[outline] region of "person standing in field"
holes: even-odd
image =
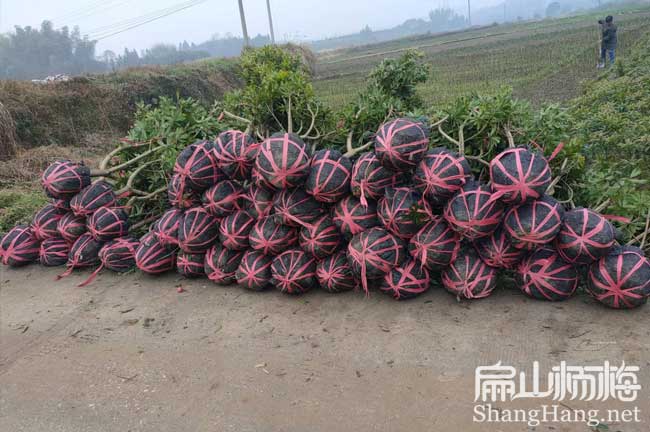
[[[617,31],[618,29],[612,16],[607,16],[604,22],[602,20],[598,22],[601,24],[601,60],[598,66],[600,68],[604,68],[607,63],[607,59],[609,59],[610,66],[614,64],[616,56],[616,51],[618,42]]]

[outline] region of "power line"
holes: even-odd
[[[96,8],[67,19],[63,21],[68,21],[76,24],[80,20],[111,9],[128,4],[131,0],[123,0],[121,1],[110,1],[100,5]]]
[[[60,15],[56,16],[50,20],[54,22],[65,21],[76,18],[77,15],[83,14],[93,10],[94,9],[101,6],[107,2],[100,0],[89,1],[85,6],[74,10],[69,10],[65,12]],[[107,3],[112,3],[110,1]]]
[[[130,25],[123,26],[123,28],[116,29],[113,31],[108,30],[104,31],[92,36],[91,39],[98,40],[102,40],[147,24],[152,22],[163,18],[190,8],[205,2],[209,0],[194,0],[186,3],[182,7],[178,7],[174,9],[169,11],[147,19],[143,21],[136,22]]]

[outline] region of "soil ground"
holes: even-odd
[[[188,282],[171,275],[156,278],[138,274],[122,276],[103,274],[89,288],[76,287],[89,273],[81,272],[55,283],[56,269],[45,270],[35,266],[17,270],[0,268],[0,431],[65,431],[240,431],[590,431],[584,423],[547,423],[534,427],[523,424],[474,424],[474,368],[500,361],[529,371],[537,359],[544,373],[562,360],[575,365],[602,365],[604,360],[640,366],[639,380],[643,388],[635,404],[565,401],[563,406],[573,409],[603,409],[640,407],[642,423],[618,424],[610,421],[608,431],[650,431],[650,308],[621,312],[606,310],[582,295],[560,305],[533,301],[505,288],[486,300],[461,303],[437,288],[413,301],[398,303],[376,292],[369,299],[358,293],[335,295],[317,292],[293,299],[277,292],[251,293],[236,287],[217,287],[205,281]],[[540,407],[541,401],[494,405],[503,408]]]

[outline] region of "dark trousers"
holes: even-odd
[[[615,52],[615,48],[603,48],[605,47],[601,48],[601,61],[604,65],[606,62],[608,56],[609,58],[609,63],[613,65],[615,61],[616,56]]]

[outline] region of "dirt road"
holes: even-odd
[[[236,287],[217,287],[205,281],[186,282],[173,275],[155,278],[138,274],[122,277],[104,273],[88,288],[76,288],[87,272],[54,283],[55,271],[34,267],[18,270],[0,269],[0,392],[0,431],[95,431],[310,431],[590,431],[584,423],[544,423],[536,427],[521,423],[473,423],[475,367],[500,361],[529,371],[538,359],[543,373],[562,360],[579,365],[602,365],[606,359],[618,366],[621,361],[640,366],[639,380],[643,388],[635,404],[565,401],[570,409],[604,409],[640,407],[642,423],[609,424],[609,431],[650,431],[650,307],[624,313],[606,310],[583,296],[559,305],[532,301],[515,292],[501,290],[487,300],[461,304],[445,292],[436,289],[413,301],[397,303],[379,293],[365,299],[359,292],[336,296],[317,292],[295,299],[276,292],[250,293]],[[502,408],[540,407],[541,401],[494,404]],[[180,283],[186,292],[176,292]]]

